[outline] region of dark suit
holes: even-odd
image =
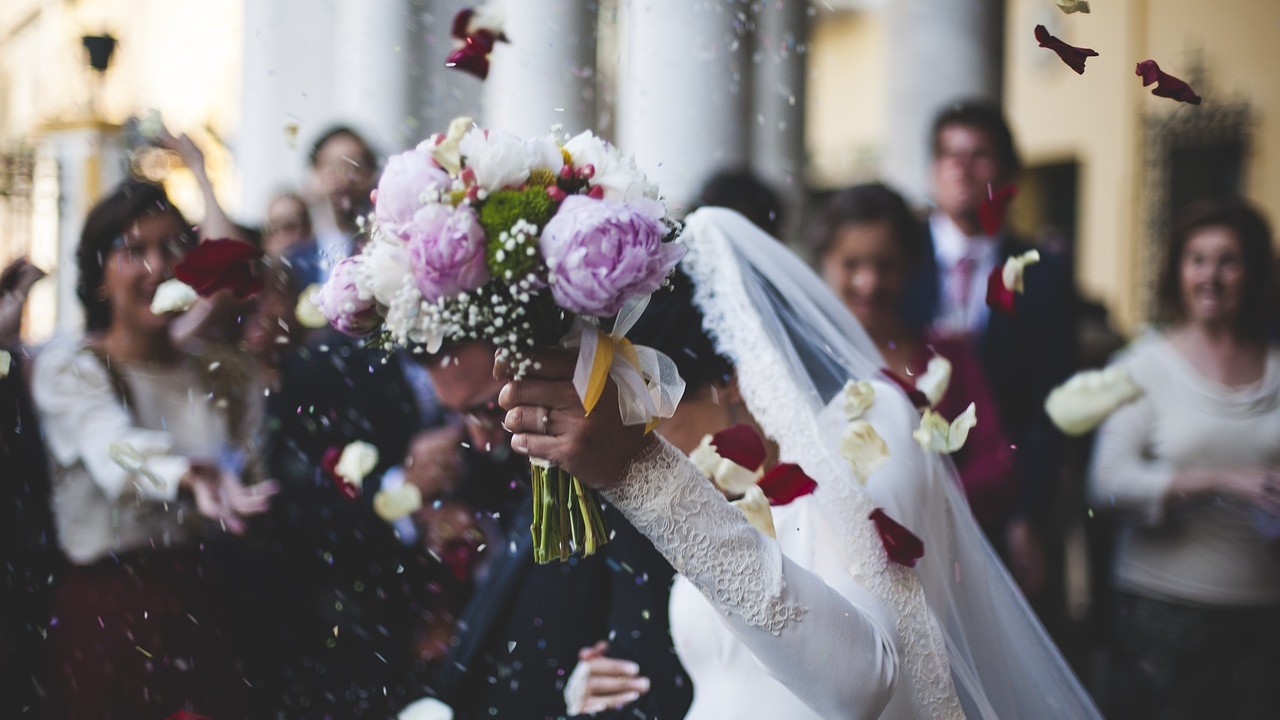
[[[999,406],[1000,415],[1017,450],[1014,460],[1022,487],[1016,512],[1036,522],[1044,520],[1050,509],[1054,489],[1062,468],[1063,436],[1052,424],[1042,408],[1049,391],[1068,377],[1075,366],[1074,291],[1067,265],[1060,256],[1042,251],[1041,261],[1026,268],[1025,293],[1016,299],[1017,313],[1011,316],[992,310],[975,343],[984,374]],[[928,327],[941,313],[943,274],[938,264],[933,239],[926,228],[929,243],[919,272],[910,285],[905,300],[905,313],[917,326]],[[1031,246],[1012,237],[1000,238],[997,264],[1002,265],[1007,258],[1031,250]]]
[[[692,700],[692,687],[671,646],[667,603],[674,572],[664,558],[613,508],[606,506],[606,522],[613,537],[596,556],[538,566],[533,562],[529,526],[531,506],[527,495],[521,497],[510,522],[508,545],[491,570],[490,579],[478,590],[462,621],[457,646],[434,683],[434,690],[453,707],[459,719],[496,717],[531,720],[564,716],[563,687],[577,661],[577,651],[602,639],[611,641],[610,656],[635,661],[652,683],[652,689],[626,708],[590,716],[596,718],[638,718],[675,720],[684,716]]]

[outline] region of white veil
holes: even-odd
[[[819,482],[818,494],[842,536],[851,573],[897,613],[903,653],[902,668],[917,716],[985,718],[1098,718],[1098,711],[1045,632],[980,531],[967,506],[952,464],[942,456],[923,453],[910,437],[919,417],[901,392],[889,383],[876,383],[877,397],[872,422],[891,450],[889,462],[862,487],[839,453],[839,439],[845,423],[839,396],[848,379],[878,379],[885,362],[863,329],[811,270],[780,243],[734,212],[706,207],[689,215],[684,236],[689,249],[681,265],[694,283],[694,298],[718,351],[733,362],[745,402],[765,432],[780,446],[782,460],[798,463]],[[868,513],[879,506],[923,540],[926,553],[913,571],[888,562]]]

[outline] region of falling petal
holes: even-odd
[[[1016,185],[1008,184],[994,191],[989,185],[987,196],[980,203],[977,210],[979,222],[985,234],[991,236],[997,235],[1003,227],[1009,206],[1017,192]]]
[[[766,458],[766,450],[763,440],[757,430],[749,425],[738,424],[716,433],[713,437],[711,443],[720,456],[749,470],[754,470],[763,466]]]
[[[913,437],[924,451],[942,454],[951,454],[962,448],[966,441],[970,430],[976,425],[976,408],[974,403],[970,403],[966,410],[949,423],[939,414],[930,409],[925,411],[921,419],[919,427],[913,432]]]
[[[1087,14],[1091,12],[1088,0],[1055,0],[1056,4],[1064,13],[1068,14],[1077,13],[1077,12]]]
[[[153,314],[158,315],[173,312],[184,312],[194,305],[199,297],[194,288],[177,278],[172,278],[160,284],[154,293],[150,309]]]
[[[861,418],[874,403],[874,388],[870,382],[865,380],[849,380],[844,387],[842,393],[844,400],[844,409],[848,420],[852,421]]]
[[[1078,74],[1084,74],[1086,58],[1099,56],[1097,52],[1091,49],[1073,46],[1050,34],[1044,25],[1037,25],[1034,30],[1035,36],[1041,47],[1053,50],[1065,64]]]
[[[1152,91],[1153,95],[1195,105],[1201,104],[1202,100],[1186,82],[1161,70],[1155,60],[1149,59],[1137,64],[1135,75],[1142,78],[1143,86],[1156,85]]]
[[[1051,392],[1045,402],[1046,412],[1055,425],[1066,434],[1076,436],[1085,434],[1095,428],[1120,407],[1136,400],[1144,394],[1142,390],[1122,367],[1114,366],[1106,369],[1079,372]]]
[[[262,251],[245,242],[232,239],[212,239],[203,241],[185,255],[173,268],[175,276],[192,287],[202,297],[208,297],[222,290],[229,290],[238,298],[243,299],[259,292],[263,286],[263,279],[254,273],[254,266],[263,255]]]
[[[855,420],[847,426],[841,438],[840,451],[841,455],[850,465],[857,480],[864,485],[869,477],[886,463],[889,457],[889,450],[887,444],[871,424],[864,420]]]
[[[422,507],[422,496],[417,486],[411,483],[406,483],[397,487],[380,490],[375,496],[373,502],[374,510],[384,521],[393,522],[409,515]]]
[[[792,463],[780,463],[762,477],[757,485],[768,499],[770,505],[778,506],[787,504],[799,497],[812,493],[818,484],[797,465]]]
[[[905,567],[914,567],[916,563],[924,554],[924,547],[922,541],[909,530],[891,518],[882,509],[877,508],[870,514],[869,519],[873,521],[883,545],[890,560]]]
[[[11,369],[12,357],[10,353],[0,349],[0,378],[4,378],[7,377]]]
[[[924,394],[929,402],[930,406],[935,406],[945,395],[952,377],[952,365],[947,359],[939,355],[934,355],[928,362],[925,372],[916,379],[915,387]]]

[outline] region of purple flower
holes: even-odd
[[[628,299],[657,291],[683,254],[683,246],[662,242],[665,230],[661,220],[666,213],[661,203],[643,198],[626,202],[593,199],[579,194],[567,198],[541,233],[540,248],[550,271],[549,281],[556,303],[572,312],[601,317],[615,315]]]
[[[358,282],[363,256],[354,256],[343,260],[334,267],[328,280],[317,293],[316,303],[321,313],[335,329],[352,336],[361,336],[369,334],[381,324],[382,320],[378,313],[375,300],[371,295],[361,292]]]
[[[476,213],[470,206],[464,205],[455,208],[441,204],[430,204],[417,211],[405,232],[413,277],[425,300],[432,302],[479,288],[490,279],[485,256],[486,236]]]
[[[405,239],[405,228],[412,221],[415,214],[423,205],[422,198],[425,193],[432,195],[448,192],[452,181],[449,175],[436,164],[429,149],[420,147],[398,154],[389,159],[378,186],[375,213],[377,221],[381,227],[395,235]]]

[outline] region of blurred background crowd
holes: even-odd
[[[955,461],[977,520],[1108,717],[1271,717],[1280,660],[1280,326],[1273,221],[1280,212],[1280,87],[1268,72],[1280,62],[1280,9],[1268,0],[1095,2],[1091,14],[1063,14],[1051,0],[505,1],[506,33],[486,82],[442,67],[457,0],[280,0],[177,4],[158,0],[7,0],[0,8],[0,342],[0,560],[0,686],[4,717],[152,717],[157,704],[192,705],[211,717],[387,717],[413,700],[454,684],[481,708],[503,665],[451,679],[458,653],[475,653],[467,622],[496,613],[524,621],[500,561],[525,499],[521,464],[501,449],[501,414],[486,392],[464,398],[411,353],[392,353],[298,322],[299,299],[364,242],[363,221],[384,160],[461,116],[520,135],[591,128],[633,154],[679,213],[704,205],[731,206],[809,259],[874,339],[891,371],[910,379],[936,354],[951,360],[955,379],[938,409],[949,418],[974,401],[981,421]],[[152,295],[186,251],[207,238],[235,238],[260,248],[263,291],[246,300],[218,294],[179,316],[151,312]],[[1090,436],[1067,438],[1048,421],[1043,399],[1077,370],[1104,366],[1117,356],[1145,374],[1145,395]],[[1042,252],[1015,317],[989,312],[984,299],[991,268],[1033,247]],[[1131,68],[1149,56],[1189,81],[1205,100],[1196,107],[1149,96]],[[376,445],[379,461],[357,494],[334,481],[325,459],[357,439]],[[1079,77],[1033,41],[1034,25],[1101,53]],[[410,517],[387,523],[372,506],[378,489],[414,484],[425,501]],[[107,441],[157,449],[153,483],[134,486]],[[1019,189],[1002,230],[983,229],[977,206],[1010,182]]]

